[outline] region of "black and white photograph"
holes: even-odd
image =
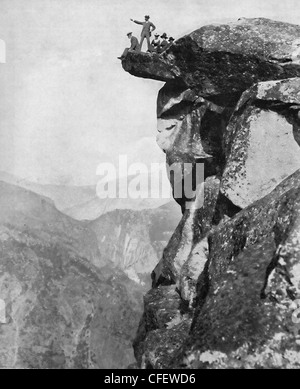
[[[186,383],[200,385],[200,370],[281,370],[300,369],[300,12],[298,0],[0,0],[0,370],[99,370],[98,383],[129,385]]]

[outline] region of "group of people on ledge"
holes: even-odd
[[[118,59],[122,60],[127,56],[128,52],[141,52],[144,40],[146,39],[147,43],[147,53],[151,54],[156,53],[161,54],[174,44],[175,39],[172,37],[168,38],[166,33],[163,33],[160,37],[160,35],[156,33],[153,40],[150,39],[153,32],[156,28],[154,24],[150,20],[150,16],[146,15],[145,17],[145,21],[143,22],[137,20],[129,19],[133,22],[137,24],[142,25],[141,40],[139,43],[138,39],[133,35],[132,31],[127,34],[129,41],[130,39],[131,44],[130,48],[126,48],[123,53]]]

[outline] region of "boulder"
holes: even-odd
[[[237,206],[244,208],[271,192],[281,181],[300,168],[300,120],[299,116],[300,104],[300,78],[261,83],[257,84],[243,94],[226,130],[224,139],[226,164],[222,177],[221,192],[232,202]]]
[[[167,166],[169,177],[173,190],[173,195],[175,199],[181,206],[184,212],[186,208],[186,202],[194,201],[195,197],[185,190],[195,181],[194,177],[197,177],[198,181],[203,182],[206,177],[217,174],[222,171],[224,163],[224,157],[222,139],[233,110],[231,107],[224,107],[209,101],[196,94],[194,90],[181,88],[171,83],[166,85],[160,90],[157,101],[158,132],[157,139],[158,144],[166,154]],[[175,172],[172,177],[171,172]]]
[[[124,69],[134,75],[164,81],[175,80],[189,88],[195,88],[203,96],[212,96],[242,92],[258,82],[262,81],[282,79],[300,76],[299,54],[299,45],[300,27],[296,25],[275,21],[263,18],[249,19],[242,18],[233,23],[204,26],[180,39],[164,53],[160,55],[151,55],[130,53],[123,62]]]
[[[157,101],[157,110],[158,126],[157,142],[163,151],[170,155],[170,160],[172,155],[188,155],[196,159],[204,159],[216,157],[220,154],[220,147],[222,136],[233,110],[226,110],[225,106],[221,106],[213,103],[196,94],[193,90],[189,89],[181,90],[176,89],[173,85],[166,85],[160,90]],[[210,122],[209,129],[207,123]]]
[[[176,78],[176,74],[179,70],[175,67],[170,64],[160,55],[156,54],[152,54],[137,52],[129,52],[125,59],[123,59],[122,64],[124,70],[135,76],[143,78],[150,78],[159,81],[163,81],[172,80]]]

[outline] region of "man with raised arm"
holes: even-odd
[[[143,22],[131,19],[130,20],[135,23],[143,26],[142,30],[141,35],[140,49],[142,50],[142,47],[144,39],[146,38],[148,47],[148,51],[152,52],[152,48],[150,42],[151,33],[156,29],[155,25],[151,22],[149,21],[150,17],[151,16],[147,15],[145,17],[145,21]]]

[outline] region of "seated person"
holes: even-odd
[[[173,45],[175,40],[173,37],[171,37],[168,39],[169,43],[167,49]]]
[[[151,44],[152,50],[152,52],[157,52],[158,47],[159,47],[161,42],[159,38],[160,35],[156,33],[155,36],[156,37],[152,40]]]
[[[129,32],[127,35],[127,36],[131,43],[131,47],[130,48],[126,48],[123,53],[118,59],[123,60],[127,55],[129,51],[134,51],[139,52],[140,50],[140,46],[137,38],[132,35],[132,32]]]
[[[165,34],[164,32],[161,36],[162,40],[157,50],[157,51],[159,54],[165,51],[168,47],[169,43],[167,39],[168,39],[166,32]]]

